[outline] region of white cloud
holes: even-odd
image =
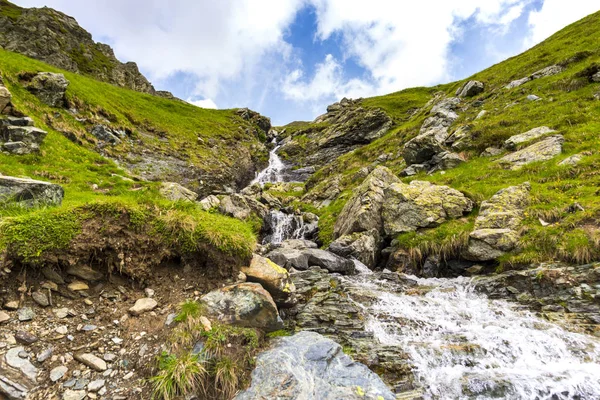
[[[187,102],[194,105],[198,107],[209,109],[218,109],[218,107],[216,103],[211,99],[207,99],[197,100],[188,99]]]
[[[561,0],[545,0],[541,9],[530,13],[529,18],[529,23],[531,31],[530,35],[526,43],[527,47],[537,44],[550,36],[557,31],[570,24],[590,14],[600,10],[600,3],[596,0],[573,0],[569,1]]]

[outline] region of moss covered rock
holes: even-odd
[[[256,254],[255,253],[249,265],[241,268],[241,270],[247,277],[248,281],[260,283],[272,296],[278,306],[289,306],[293,305],[295,287],[290,278],[288,271],[284,268],[278,265],[269,259]]]

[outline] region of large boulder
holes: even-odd
[[[513,170],[517,170],[526,165],[535,162],[551,160],[562,152],[562,146],[564,139],[562,135],[554,135],[544,139],[525,148],[509,154],[498,160],[499,163],[504,166]]]
[[[331,252],[342,257],[349,258],[353,258],[361,262],[371,269],[373,269],[377,264],[379,256],[379,252],[381,245],[381,238],[380,233],[375,229],[365,232],[358,232],[342,236],[331,243],[328,249]]]
[[[524,133],[512,136],[504,142],[504,147],[510,150],[515,150],[520,144],[527,143],[546,135],[550,133],[554,133],[555,131],[545,126],[534,128]]]
[[[252,259],[250,265],[241,268],[241,270],[247,277],[248,281],[260,283],[272,296],[278,306],[288,306],[293,305],[293,295],[295,291],[295,287],[290,278],[288,271],[267,258],[255,254]]]
[[[273,348],[259,355],[256,361],[256,367],[252,374],[252,384],[248,389],[236,396],[234,400],[279,399],[360,400],[395,400],[395,396],[377,375],[364,365],[354,361],[344,353],[341,346],[317,333],[304,331],[290,337],[280,338]]]
[[[118,136],[115,131],[111,129],[111,128],[101,124],[97,124],[92,128],[91,132],[96,138],[102,142],[105,142],[114,145],[121,143],[121,139]]]
[[[70,82],[66,79],[64,75],[59,73],[44,72],[40,72],[31,79],[27,85],[27,89],[37,97],[44,103],[53,107],[63,107],[65,104],[65,92]]]
[[[461,97],[471,97],[481,93],[484,91],[484,84],[479,81],[471,80],[466,83],[456,91],[456,96]]]
[[[277,307],[270,294],[259,283],[241,283],[224,287],[208,293],[201,298],[202,302],[206,305],[208,312],[222,322],[228,324],[245,327],[256,328],[269,332],[282,329],[283,323],[278,313]]]
[[[167,199],[171,201],[181,201],[194,202],[198,198],[198,194],[192,191],[177,183],[173,182],[162,182],[159,190],[160,194]]]
[[[241,194],[235,193],[223,197],[220,202],[219,207],[219,211],[223,214],[231,216],[238,219],[244,220],[250,217],[254,214],[258,216],[262,219],[268,214],[268,208],[253,197],[243,195]]]
[[[482,202],[478,216],[475,222],[474,230],[470,234],[468,248],[464,257],[474,261],[488,261],[493,260],[516,248],[518,243],[519,236],[518,232],[524,216],[524,210],[528,206],[530,187],[529,182],[519,185],[506,188],[499,191],[487,201]]]
[[[280,266],[288,270],[292,268],[299,270],[306,270],[309,268],[308,259],[308,255],[303,252],[303,249],[298,249],[282,247],[274,250],[267,254],[267,258],[268,258]]]
[[[23,207],[29,207],[55,205],[60,205],[64,196],[64,191],[62,187],[56,184],[24,178],[18,178],[6,176],[0,176],[0,203],[13,203]]]
[[[393,183],[400,182],[399,178],[394,175],[392,171],[385,167],[379,166],[372,171],[358,188],[355,189],[352,196],[345,205],[337,219],[334,228],[334,237],[339,237],[356,232],[370,231],[374,229],[382,233],[383,225],[383,221],[381,215],[381,211],[384,198],[384,189]]]
[[[317,249],[306,249],[301,252],[307,256],[309,266],[319,266],[331,272],[346,274],[355,274],[355,264],[350,260],[341,257],[328,251]]]
[[[435,185],[429,182],[421,181],[413,181],[409,184],[394,183],[385,190],[385,199],[382,213],[385,233],[390,236],[394,236],[400,233],[412,231],[422,228],[435,227],[448,220],[458,218],[471,211],[474,203],[458,191],[447,186]]]
[[[5,86],[0,83],[0,113],[10,104],[12,97],[11,93],[10,92]]]

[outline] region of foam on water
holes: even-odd
[[[258,183],[262,186],[266,183],[276,183],[284,181],[283,176],[283,171],[285,167],[282,160],[278,155],[277,152],[280,147],[281,146],[277,145],[270,151],[269,156],[269,163],[267,168],[261,171],[251,183],[252,184]],[[275,143],[275,138],[272,142]]]

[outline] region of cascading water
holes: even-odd
[[[282,173],[285,167],[280,157],[278,156],[277,151],[280,147],[280,145],[276,145],[269,153],[269,163],[267,168],[261,171],[251,183],[252,184],[258,183],[263,186],[266,183],[276,183],[284,181]],[[273,144],[276,144],[276,139],[273,139]]]
[[[303,239],[306,233],[310,230],[310,226],[304,223],[302,216],[293,214],[288,214],[278,210],[270,210],[269,224],[273,233],[265,238],[265,244],[268,243],[278,244],[288,239]]]
[[[401,347],[410,357],[416,380],[424,389],[426,399],[553,399],[600,399],[600,341],[590,336],[569,332],[558,326],[538,318],[506,301],[488,299],[485,295],[477,293],[466,278],[450,279],[416,279],[419,285],[416,289],[407,291],[391,282],[373,279],[369,276],[346,277],[349,285],[372,294],[376,301],[360,303],[364,296],[358,296],[356,301],[369,317],[365,327],[381,344]]]

